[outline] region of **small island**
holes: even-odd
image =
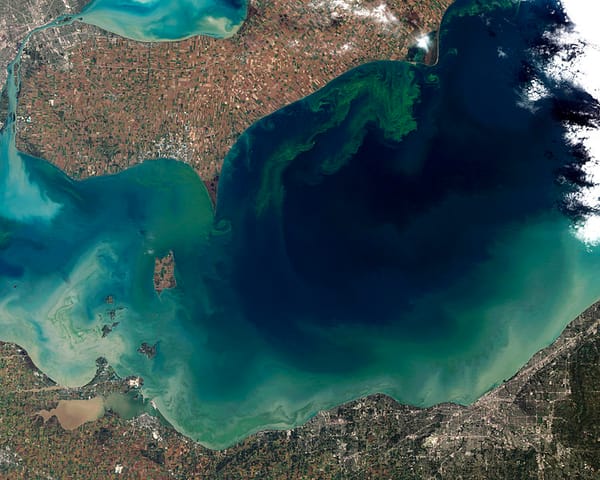
[[[155,291],[160,295],[163,290],[175,288],[177,286],[175,274],[175,262],[173,252],[169,251],[167,255],[163,257],[155,257],[154,275],[153,278]]]
[[[151,345],[146,342],[143,342],[137,350],[137,352],[142,354],[146,356],[148,359],[152,359],[156,356],[158,344],[158,342]]]

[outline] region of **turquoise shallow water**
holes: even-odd
[[[177,40],[200,34],[222,38],[234,35],[245,19],[247,3],[245,0],[92,0],[78,17],[86,23],[95,25],[125,37],[140,41],[164,41]]]
[[[566,21],[554,1],[526,2],[516,9],[511,1],[481,14],[470,0],[458,0],[442,26],[440,63],[433,68],[396,62],[371,63],[352,70],[313,95],[264,118],[246,131],[225,159],[215,212],[202,182],[188,166],[169,159],[151,160],[117,175],[76,182],[46,162],[19,153],[14,146],[14,124],[11,115],[0,138],[0,338],[23,345],[41,369],[61,384],[79,385],[92,379],[96,358],[103,355],[121,375],[143,375],[145,397],[154,399],[161,412],[181,431],[210,447],[223,448],[259,429],[294,427],[318,411],[373,392],[386,392],[402,402],[423,406],[445,401],[472,402],[492,386],[511,376],[539,349],[549,344],[573,317],[599,297],[600,256],[596,248],[580,242],[572,232],[581,212],[563,200],[580,186],[576,165],[589,160],[564,143],[564,118],[583,123],[597,108],[583,92],[547,81],[548,96],[534,105],[524,105],[520,90],[535,74],[543,78],[543,56],[532,62],[536,47],[543,51],[545,31]],[[154,257],[174,251],[178,287],[157,296],[151,283]],[[159,345],[153,360],[136,352],[142,342]],[[16,84],[8,84],[11,112],[16,108]],[[103,338],[102,326],[118,320],[119,325]]]

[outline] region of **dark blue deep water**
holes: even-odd
[[[141,375],[145,378],[144,393],[179,430],[209,446],[221,449],[262,428],[286,428],[304,422],[315,412],[369,393],[384,392],[405,403],[424,406],[446,401],[469,403],[515,372],[538,350],[549,344],[575,315],[600,297],[600,254],[594,246],[582,242],[575,234],[575,226],[588,212],[568,198],[585,185],[580,168],[590,158],[565,140],[567,125],[591,125],[598,117],[598,106],[586,92],[546,77],[544,67],[552,50],[551,33],[568,22],[555,0],[482,2],[458,0],[448,11],[441,28],[439,62],[433,67],[397,62],[370,63],[349,71],[312,95],[257,122],[243,134],[224,161],[215,211],[201,181],[189,167],[171,160],[151,160],[120,174],[76,183],[45,162],[16,152],[10,117],[1,139],[0,202],[0,337],[23,345],[43,371],[64,384],[82,384],[93,375],[96,357],[105,356],[121,375]],[[174,251],[178,287],[157,295],[151,286],[154,257]],[[546,96],[535,101],[523,94],[533,78],[545,86]],[[159,345],[153,360],[136,352],[141,342]],[[105,338],[101,333],[115,307],[119,325]],[[104,302],[110,294],[116,301],[111,307]]]

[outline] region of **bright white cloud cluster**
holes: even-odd
[[[417,47],[427,52],[430,48],[432,43],[432,41],[429,35],[425,34],[423,34],[418,38],[416,43]]]
[[[553,36],[553,40],[562,45],[580,49],[581,53],[574,58],[565,50],[556,54],[552,60],[547,71],[550,77],[559,82],[569,82],[585,90],[600,102],[600,31],[596,22],[600,16],[600,3],[586,0],[562,0],[563,8],[574,25],[573,29],[564,29]],[[585,178],[590,184],[571,195],[569,200],[594,209],[600,209],[600,129],[570,126],[567,139],[574,144],[583,144],[591,159],[583,167]],[[600,214],[589,214],[575,229],[577,237],[592,247],[600,244]]]
[[[345,15],[351,15],[360,18],[367,19],[379,24],[388,25],[395,25],[400,23],[398,19],[384,2],[380,3],[374,7],[366,6],[362,0],[323,0],[313,2],[314,7],[320,9],[326,9],[330,11],[333,19]]]
[[[518,104],[521,107],[531,111],[531,112],[535,112],[537,109],[536,103],[544,98],[548,97],[549,92],[545,85],[538,79],[534,78],[528,85],[526,85],[520,93],[521,99]]]

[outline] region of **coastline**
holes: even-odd
[[[365,401],[370,401],[368,400],[362,400]],[[362,401],[357,401],[359,403]],[[328,410],[329,412],[332,410]],[[438,49],[438,53],[439,54],[439,51]],[[346,405],[348,404],[343,404]],[[440,56],[438,55],[438,57]],[[369,396],[368,398],[370,398]],[[438,47],[439,49],[439,46]],[[562,335],[561,334],[561,336],[562,336]],[[559,338],[560,338],[560,337],[559,336]],[[487,395],[487,394],[486,393],[486,395]],[[299,428],[300,428],[300,427],[299,426]],[[295,430],[295,429],[294,428],[294,430]]]
[[[294,450],[309,442],[313,445],[308,456],[322,459],[320,455],[339,449],[337,439],[344,438],[353,445],[353,453],[345,457],[329,457],[331,469],[354,474],[369,467],[368,452],[375,448],[397,448],[401,450],[417,444],[430,458],[396,459],[421,464],[446,463],[446,471],[466,457],[458,455],[451,461],[447,456],[448,452],[480,452],[501,448],[515,451],[528,445],[543,456],[547,429],[556,442],[559,436],[555,426],[563,422],[582,422],[575,418],[561,418],[558,408],[577,393],[577,380],[572,373],[582,352],[600,343],[600,301],[591,306],[571,322],[551,345],[537,352],[519,372],[469,406],[444,403],[428,408],[420,408],[403,405],[384,395],[374,394],[319,413],[302,426],[282,431],[265,430],[254,434],[234,446],[221,451],[209,450],[145,414],[126,421],[111,414],[67,432],[51,420],[42,426],[28,411],[37,408],[50,408],[55,404],[47,398],[79,398],[83,395],[124,385],[124,381],[109,374],[110,368],[100,363],[99,375],[87,386],[75,389],[62,389],[41,373],[23,350],[13,344],[0,343],[0,361],[3,384],[10,385],[15,379],[10,375],[42,382],[52,388],[36,391],[26,388],[31,386],[22,383],[22,391],[0,393],[0,414],[10,421],[13,417],[22,428],[39,430],[41,438],[55,439],[73,439],[97,435],[100,431],[105,437],[113,429],[134,432],[114,436],[120,446],[116,453],[121,465],[128,466],[131,458],[140,458],[139,444],[131,445],[127,439],[134,435],[141,441],[144,436],[162,452],[163,463],[153,463],[153,467],[172,466],[182,461],[175,446],[186,445],[186,454],[194,453],[202,467],[201,471],[188,468],[179,479],[196,472],[201,478],[213,478],[217,468],[221,464],[221,473],[248,466],[245,462],[255,462],[255,467],[264,472],[274,467],[274,459],[268,456],[257,466],[257,453],[271,445],[275,452]],[[7,415],[6,408],[18,411],[19,406],[7,404],[6,395],[21,397],[25,410]],[[6,371],[8,360],[18,358],[20,369]],[[9,425],[0,424],[0,439],[6,438],[4,429]],[[21,466],[26,464],[27,453],[20,451]],[[356,438],[348,437],[349,431],[355,431]],[[298,459],[287,466],[299,465]],[[12,434],[12,442],[19,438]],[[300,478],[297,474],[287,478]]]

